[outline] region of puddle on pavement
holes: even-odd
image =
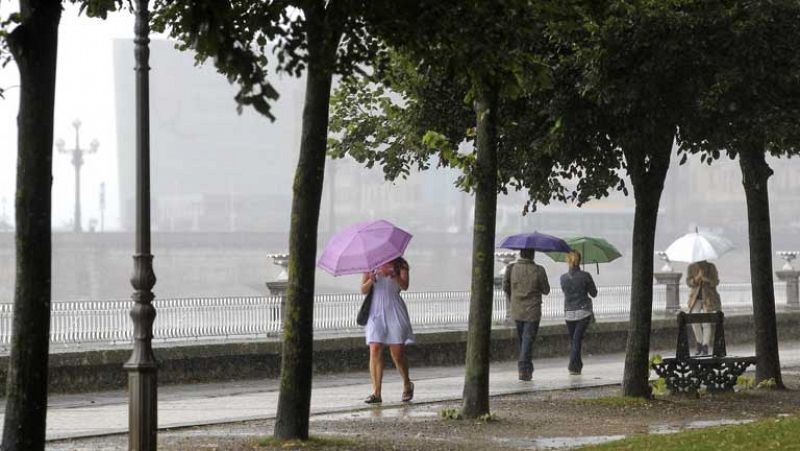
[[[730,419],[719,419],[721,420],[696,421],[689,423],[685,426],[688,429],[696,429],[712,427],[720,426],[733,425],[752,423],[755,420],[749,419],[736,420]]]
[[[232,427],[223,429],[215,427],[208,428],[200,427],[193,427],[193,428],[169,430],[159,432],[160,435],[172,435],[198,437],[207,437],[211,438],[216,437],[248,437],[254,435],[253,428],[243,427]],[[269,429],[265,429],[261,435],[269,435]]]
[[[335,421],[359,419],[375,419],[379,418],[394,419],[404,419],[427,418],[438,416],[437,410],[425,410],[408,406],[410,407],[392,408],[376,408],[351,412],[316,415],[312,417],[312,421]]]
[[[665,434],[674,433],[689,429],[698,429],[721,426],[745,424],[755,421],[751,419],[733,420],[735,419],[721,419],[717,420],[696,421],[678,425],[674,425],[666,424],[654,425],[649,428],[649,433],[656,434]]]
[[[569,449],[583,446],[600,444],[625,438],[625,435],[611,435],[607,436],[590,436],[568,437],[553,437],[529,439],[511,438],[496,438],[495,440],[504,445],[516,447],[522,449]]]

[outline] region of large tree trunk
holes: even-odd
[[[9,36],[9,46],[19,69],[21,90],[18,120],[18,147],[16,213],[16,278],[11,348],[6,386],[6,403],[2,450],[40,450],[44,448],[47,402],[51,288],[51,196],[54,106],[58,27],[61,14],[61,0],[20,1],[22,22]]]
[[[491,327],[494,288],[493,284],[497,191],[497,90],[492,86],[486,86],[480,93],[475,105],[477,117],[477,145],[475,206],[473,242],[472,278],[462,413],[466,418],[474,418],[489,413],[489,382]]]
[[[757,360],[756,371],[756,381],[759,382],[773,378],[777,387],[783,388],[780,368],[772,266],[771,226],[770,219],[768,181],[773,172],[765,160],[765,155],[762,149],[755,148],[739,153],[739,159],[747,205],[751,278]]]
[[[308,23],[308,46],[309,58],[299,161],[294,179],[289,248],[288,289],[284,312],[284,330],[279,397],[274,432],[275,438],[283,440],[308,438],[312,378],[313,330],[313,311],[318,225],[323,184],[327,141],[330,92],[332,82],[333,64],[340,33],[331,33],[329,24],[325,21],[324,5],[320,2],[305,10]]]
[[[673,137],[670,133],[669,139],[654,140],[644,146],[625,153],[635,197],[635,211],[632,241],[632,268],[630,317],[622,389],[624,396],[649,397],[651,392],[649,385],[649,355],[652,312],[654,244],[659,204],[672,150]],[[650,158],[647,162],[645,157],[649,152]]]

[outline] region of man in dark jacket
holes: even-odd
[[[534,250],[526,249],[520,251],[520,257],[508,267],[504,275],[503,288],[511,303],[511,319],[515,321],[519,342],[519,354],[518,361],[519,379],[523,381],[531,381],[534,367],[532,360],[533,344],[537,334],[541,316],[542,295],[549,294],[550,288],[545,269],[533,261],[535,254]]]

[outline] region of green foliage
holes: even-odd
[[[776,388],[777,384],[775,379],[774,378],[771,378],[763,380],[757,384],[756,388],[761,389],[772,389]]]
[[[733,2],[717,1],[705,2],[703,10],[697,12],[706,38],[698,42],[698,48],[705,56],[705,68],[699,73],[697,103],[701,113],[697,120],[682,125],[679,140],[683,163],[689,153],[701,153],[701,160],[709,164],[725,154],[732,158],[739,152],[769,152],[775,155],[795,155],[800,143],[800,129],[797,125],[797,118],[800,113],[800,60],[795,49],[800,45],[800,3],[793,0],[777,0],[768,2]]]
[[[439,411],[439,416],[444,419],[455,420],[459,420],[463,419],[463,415],[460,409],[454,408],[445,408]]]
[[[79,4],[81,14],[85,13],[89,17],[106,20],[108,13],[120,10],[125,9],[127,4],[127,9],[133,10],[133,6],[130,0],[69,0],[70,3]]]
[[[439,411],[439,416],[444,419],[451,420],[460,420],[464,419],[463,413],[460,409],[454,408],[445,408]],[[479,422],[487,423],[494,422],[498,421],[498,417],[493,413],[485,413],[476,418]]]
[[[599,445],[579,448],[583,450],[649,450],[653,451],[666,450],[714,450],[747,451],[756,449],[761,450],[775,450],[792,449],[796,447],[797,439],[797,432],[800,427],[800,418],[793,416],[784,418],[768,419],[748,424],[699,429],[670,434],[651,434],[637,435],[621,440]]]
[[[669,393],[666,382],[666,378],[660,377],[651,383],[652,394],[655,396],[664,396]]]
[[[702,1],[680,0],[657,1],[645,0],[625,1],[607,0],[584,12],[582,33],[569,34],[568,38],[574,39],[577,34],[579,47],[574,56],[575,63],[580,68],[581,76],[579,81],[581,93],[603,110],[604,121],[598,123],[614,146],[625,151],[629,169],[647,171],[654,159],[646,154],[657,152],[660,147],[652,145],[652,141],[664,135],[671,136],[684,121],[691,121],[696,89],[697,71],[703,66],[704,56],[696,47],[703,38],[703,29],[697,29],[698,21],[694,10],[702,8]],[[631,152],[644,153],[640,161],[632,157]]]
[[[610,187],[626,190],[617,173],[620,163],[616,155],[588,150],[586,134],[575,133],[575,128],[590,124],[589,113],[580,113],[583,104],[575,90],[575,72],[572,63],[563,59],[561,47],[555,47],[548,28],[555,19],[551,11],[523,2],[506,1],[496,6],[504,16],[482,10],[486,6],[467,7],[446,2],[429,5],[428,15],[439,18],[432,36],[414,29],[416,36],[388,39],[391,48],[372,64],[376,69],[369,74],[344,80],[332,98],[330,153],[338,158],[348,155],[369,167],[380,164],[389,180],[408,175],[412,169],[424,170],[434,166],[455,168],[461,173],[456,185],[467,192],[475,189],[476,116],[473,103],[477,87],[488,83],[499,86],[498,114],[498,193],[526,190],[530,201],[525,210],[554,199],[584,201],[607,195]],[[440,8],[452,8],[455,15],[435,16]],[[496,59],[499,67],[489,64]],[[520,20],[512,26],[509,20]]]
[[[666,382],[666,378],[660,377],[655,380],[650,382],[651,392],[653,396],[666,396],[669,392]],[[663,363],[663,357],[659,354],[655,354],[650,357],[649,362],[649,369],[654,370],[656,365]]]
[[[4,68],[11,60],[11,54],[8,47],[8,38],[12,28],[19,24],[21,19],[19,13],[15,12],[6,17],[0,17],[0,69]],[[3,95],[3,90],[0,86],[0,99]]]
[[[747,390],[751,389],[755,387],[755,378],[752,376],[741,375],[737,377],[736,385],[735,387],[739,390]]]
[[[657,365],[663,362],[663,357],[659,354],[655,354],[650,357],[649,362],[649,367],[652,369]]]

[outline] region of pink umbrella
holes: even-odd
[[[365,272],[371,271],[381,265],[402,256],[412,236],[406,231],[385,220],[359,223],[333,235],[329,240],[318,263],[319,267],[335,276]]]

